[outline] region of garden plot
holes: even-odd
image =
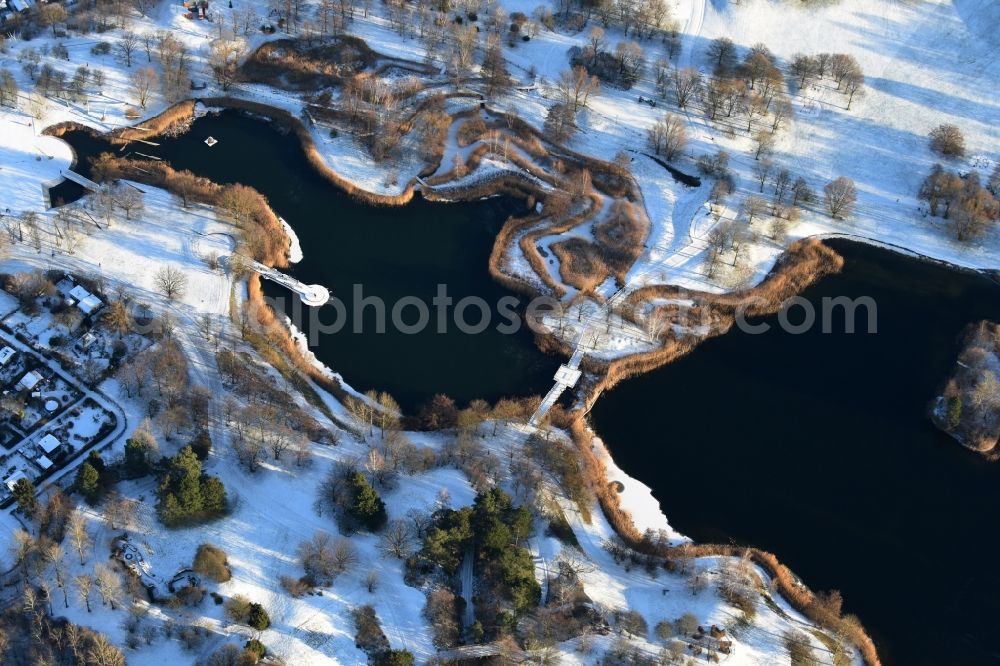
[[[36,388],[24,402],[23,415],[20,420],[20,427],[29,432],[42,425],[55,416],[68,405],[84,396],[80,391],[73,388],[65,381],[56,375],[52,375]]]
[[[78,450],[101,438],[114,427],[115,418],[110,412],[99,405],[92,398],[86,398],[83,403],[61,417],[56,423],[53,432],[69,445]]]

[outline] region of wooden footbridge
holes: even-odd
[[[60,171],[61,175],[68,180],[77,183],[85,188],[94,192],[99,191],[100,187],[98,184],[93,181],[70,169],[65,169]]]
[[[529,420],[529,424],[537,427],[542,421],[545,415],[558,400],[565,391],[574,387],[581,377],[580,365],[586,350],[585,340],[590,332],[589,322],[581,331],[574,346],[574,352],[567,363],[560,365],[554,377],[554,384],[545,396],[537,409]],[[602,315],[611,312],[616,304],[620,303],[626,293],[627,289],[623,288],[607,299],[601,309]]]

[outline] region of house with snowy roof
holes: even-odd
[[[16,386],[16,390],[33,390],[43,379],[42,375],[36,371],[33,370],[28,372],[21,378]]]
[[[39,440],[38,444],[39,446],[45,454],[50,454],[61,445],[61,441],[51,434],[47,434]]]
[[[17,470],[4,482],[9,491],[13,492],[15,486],[18,481],[23,478],[28,478],[26,474],[21,470]]]

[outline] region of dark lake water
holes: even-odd
[[[507,321],[495,307],[509,292],[493,281],[486,266],[495,236],[508,215],[522,212],[521,204],[505,196],[471,203],[431,203],[419,198],[405,207],[372,207],[357,203],[311,169],[294,137],[278,131],[272,124],[234,111],[199,118],[188,133],[176,138],[158,138],[159,147],[137,144],[135,150],[167,160],[177,169],[187,169],[221,183],[245,183],[265,194],[274,209],[294,228],[304,251],[304,260],[287,270],[304,282],[324,284],[346,304],[346,324],[340,332],[322,334],[313,350],[319,358],[359,391],[374,388],[390,392],[408,412],[437,392],[446,394],[463,403],[479,397],[492,401],[504,396],[525,396],[548,391],[559,359],[539,353],[526,326],[515,335],[497,332],[496,325]],[[408,335],[388,325],[384,334],[375,332],[377,315],[373,306],[364,309],[362,334],[354,334],[354,284],[362,285],[364,295],[382,298],[390,320],[392,305],[404,297],[415,297],[429,306],[432,324],[423,333]],[[477,296],[492,305],[491,325],[480,334],[463,334],[449,321],[446,334],[437,333],[437,311],[432,302],[441,283],[456,305],[464,297]],[[72,132],[63,137],[78,151],[78,171],[88,174],[87,157],[118,148],[82,132]],[[285,289],[264,280],[265,294],[282,299],[291,315],[295,305]],[[328,324],[337,320],[337,312],[329,305],[312,314]],[[404,324],[413,324],[419,315],[413,305],[402,310]],[[473,325],[480,321],[481,311],[469,306],[464,320]],[[220,142],[210,149],[203,142],[210,135]],[[305,316],[300,325],[308,334],[313,327]]]
[[[823,279],[803,295],[817,305],[824,296],[872,296],[878,304],[878,331],[875,335],[842,333],[790,335],[779,331],[775,316],[760,320],[773,326],[764,336],[733,332],[705,343],[691,355],[650,374],[630,380],[601,396],[591,414],[592,423],[623,470],[650,486],[674,527],[699,541],[750,544],[773,551],[814,589],[841,589],[847,611],[858,614],[874,636],[886,664],[939,666],[1000,663],[1000,649],[995,640],[1000,614],[1000,540],[996,518],[1000,505],[1000,468],[967,451],[929,424],[925,407],[953,368],[964,326],[981,318],[1000,320],[1000,287],[988,280],[855,243],[830,242],[848,260],[843,273]]]

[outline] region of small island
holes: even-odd
[[[935,424],[968,448],[985,455],[992,460],[1000,458],[997,444],[1000,437],[1000,324],[983,320],[970,328],[957,361],[955,371],[944,387],[942,394],[933,401],[931,415]]]

